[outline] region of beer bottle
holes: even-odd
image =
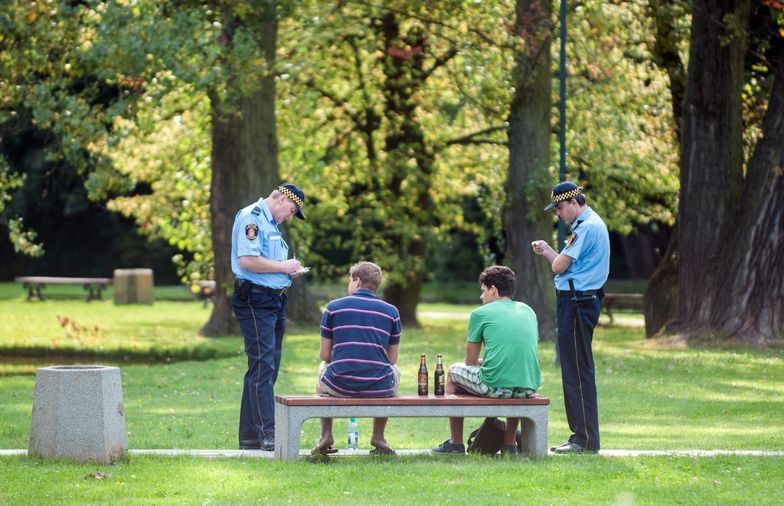
[[[425,354],[420,354],[420,364],[418,374],[418,394],[421,396],[428,396],[428,373],[427,371]]]
[[[434,375],[434,392],[436,396],[443,396],[445,393],[445,386],[444,384],[445,378],[441,354],[437,354],[437,363]]]

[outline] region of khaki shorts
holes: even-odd
[[[473,395],[492,398],[526,398],[535,395],[535,390],[523,387],[494,387],[487,385],[481,381],[480,376],[481,366],[477,365],[467,365],[463,363],[458,363],[452,365],[449,369],[449,374],[453,384],[457,385],[463,390]]]
[[[322,360],[317,373],[317,385],[316,392],[322,395],[326,395],[334,397],[351,397],[336,391],[323,381],[323,377],[325,373],[328,364]],[[400,370],[396,365],[392,364],[391,366],[393,370],[394,378],[394,392],[397,393],[400,382]]]

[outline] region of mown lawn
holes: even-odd
[[[302,461],[287,463],[253,459],[208,459],[132,456],[129,462],[109,467],[13,457],[0,457],[0,504],[37,504],[56,498],[65,503],[99,503],[119,499],[134,503],[317,503],[378,504],[410,500],[434,502],[486,503],[510,500],[529,500],[547,504],[645,504],[673,503],[784,504],[784,493],[778,483],[784,459],[756,457],[660,457],[612,458],[591,456],[553,457],[540,461],[467,458],[399,457],[388,459],[338,458],[330,466]],[[121,368],[131,449],[169,448],[235,448],[244,359],[240,337],[205,339],[195,334],[211,310],[194,301],[160,301],[151,306],[121,306],[68,299],[29,303],[14,296],[0,299],[0,349],[18,350],[34,339],[40,349],[60,347],[95,351],[99,356],[90,363],[117,363]],[[674,348],[663,341],[646,341],[639,326],[598,329],[595,340],[603,447],[607,449],[709,449],[784,450],[784,353],[780,348],[762,350],[730,346]],[[405,329],[401,348],[402,392],[414,393],[419,353],[443,353],[447,363],[462,359],[468,306],[426,304],[421,306],[422,329]],[[27,448],[36,366],[52,363],[42,357],[35,365],[15,363],[0,376],[0,448]],[[291,327],[287,335],[277,393],[305,393],[313,391],[319,340],[317,327]],[[402,450],[434,447],[449,435],[446,419],[391,419],[387,432],[389,443]],[[543,342],[539,348],[544,381],[541,392],[551,398],[549,444],[559,443],[568,435],[552,342]],[[57,313],[102,329],[94,341],[69,339],[56,319]],[[127,363],[117,358],[129,350],[151,350],[152,354],[180,348],[170,363],[161,360]],[[303,426],[302,447],[314,445],[319,432],[313,419]],[[368,448],[370,420],[360,419],[360,445]],[[179,360],[201,350],[216,349],[211,360]],[[345,420],[336,420],[335,431],[339,445],[346,428]],[[99,481],[90,475],[99,472],[112,474]],[[479,420],[466,420],[467,429],[478,426]]]

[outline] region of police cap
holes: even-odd
[[[545,207],[543,211],[548,211],[555,207],[558,203],[571,200],[582,194],[582,188],[569,181],[564,181],[555,185],[552,190],[550,204]]]

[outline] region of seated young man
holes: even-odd
[[[467,394],[493,398],[530,397],[542,383],[537,353],[538,325],[535,313],[528,305],[510,299],[515,290],[516,276],[510,268],[502,266],[491,266],[484,270],[479,277],[482,306],[472,311],[469,321],[465,361],[451,366],[447,377],[446,394]],[[451,437],[432,451],[439,454],[466,453],[463,441],[463,417],[449,417]],[[518,422],[518,418],[507,418],[502,453],[518,453],[515,438]],[[485,347],[483,359],[479,357],[483,342]]]
[[[395,364],[398,358],[401,329],[400,315],[396,307],[379,299],[375,294],[382,280],[382,272],[379,266],[370,262],[359,262],[350,269],[347,291],[348,296],[331,301],[326,308],[322,320],[320,357],[323,361],[318,372],[317,393],[337,397],[390,397],[396,395],[400,380],[400,371]],[[385,440],[384,433],[388,418],[374,418],[371,453],[389,454],[394,453]],[[333,453],[332,418],[321,418],[321,439],[311,452],[315,454]]]

